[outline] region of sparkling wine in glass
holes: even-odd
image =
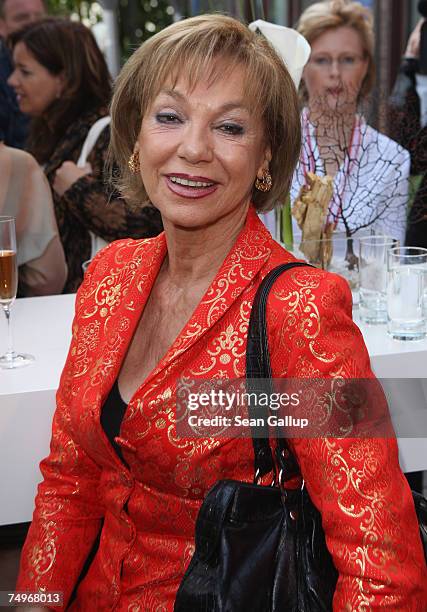
[[[18,281],[17,255],[16,242],[15,221],[13,217],[8,217],[0,216],[0,304],[6,316],[8,332],[7,336],[8,340],[6,353],[0,356],[0,368],[7,369],[11,369],[21,367],[28,365],[34,361],[34,357],[30,355],[16,353],[13,348],[12,331],[10,318],[11,314],[11,307],[16,297]]]

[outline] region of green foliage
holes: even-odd
[[[118,13],[119,36],[123,59],[124,60],[145,40],[168,25],[172,23],[175,10],[170,0],[119,0]],[[102,11],[100,5],[96,2],[90,2],[83,0],[47,0],[49,14],[79,19],[88,26],[93,25],[102,18]]]
[[[180,17],[187,17],[193,14],[208,12],[222,12],[232,14],[245,20],[248,16],[255,13],[258,17],[262,6],[262,0],[122,0],[118,0],[118,25],[121,50],[123,61],[127,59],[135,49],[145,40],[171,23],[178,12]],[[88,26],[93,25],[102,18],[102,11],[99,3],[85,0],[46,0],[48,8],[50,14],[78,19]]]
[[[169,0],[119,0],[119,27],[121,46],[124,58],[128,57],[136,47],[137,47],[145,40],[168,25],[172,23],[175,10],[172,4]]]
[[[65,16],[75,15],[78,16],[81,21],[90,20],[92,6],[97,3],[78,0],[47,0],[48,13],[52,15]]]

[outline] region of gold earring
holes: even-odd
[[[265,170],[261,179],[257,178],[255,182],[255,187],[259,190],[263,192],[269,192],[272,187],[272,179],[271,175],[267,169],[266,172]]]
[[[130,157],[128,161],[128,165],[131,172],[131,173],[135,174],[139,173],[140,169],[140,164],[139,153],[138,151],[134,151]]]

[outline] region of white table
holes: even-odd
[[[16,350],[34,355],[36,361],[28,367],[14,370],[0,370],[0,482],[1,488],[0,525],[24,522],[31,520],[34,498],[37,484],[41,479],[38,463],[48,454],[51,431],[51,423],[55,405],[55,392],[65,360],[71,337],[71,325],[74,309],[74,295],[17,299],[10,311]],[[4,353],[6,346],[6,326],[4,314],[0,311],[0,354]]]
[[[16,349],[31,353],[36,357],[35,363],[25,369],[10,371],[0,370],[0,480],[1,488],[0,525],[31,521],[34,498],[37,484],[41,477],[38,466],[39,461],[48,454],[52,417],[55,405],[55,395],[71,336],[71,324],[74,308],[74,295],[66,295],[16,300],[12,312]],[[412,407],[404,390],[400,401],[404,417],[416,407],[427,411],[427,340],[413,343],[397,342],[387,337],[384,326],[373,327],[362,325],[358,322],[356,313],[355,319],[359,325],[366,341],[376,375],[381,378],[389,378],[391,384],[398,379],[418,379],[411,382]],[[427,470],[426,439],[399,439],[401,466],[406,471]],[[4,353],[6,341],[6,327],[4,316],[0,312],[0,353]],[[394,393],[398,398],[402,385],[398,383]]]
[[[427,339],[420,341],[396,341],[387,335],[385,325],[374,326],[360,323],[357,308],[354,313],[354,319],[361,330],[371,358],[372,367],[377,377],[381,379],[384,388],[392,399],[389,406],[395,428],[399,432],[399,423],[405,423],[405,431],[411,430],[411,438],[398,438],[400,463],[403,471],[408,472],[423,470],[427,470],[427,437],[415,437],[415,432],[419,431],[426,435],[427,423]]]

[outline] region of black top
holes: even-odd
[[[123,462],[124,460],[120,446],[115,442],[115,437],[120,435],[120,428],[127,406],[120,394],[117,378],[105,402],[102,407],[100,419],[101,425],[110,442]]]

